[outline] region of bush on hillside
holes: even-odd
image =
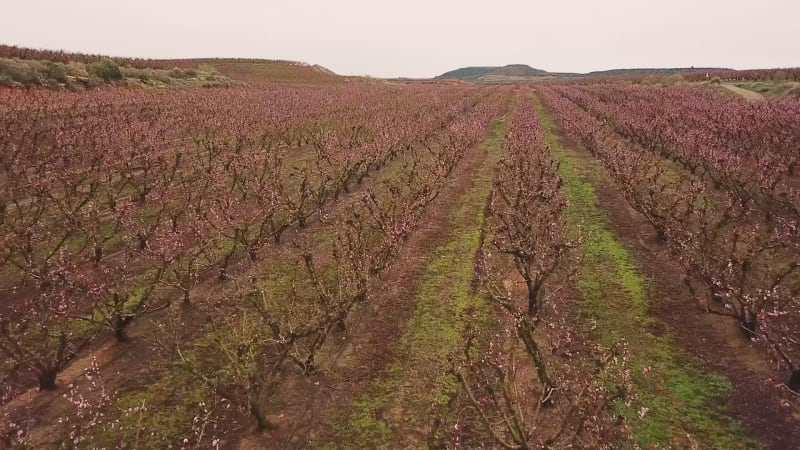
[[[46,78],[54,81],[60,83],[65,84],[68,82],[67,73],[65,68],[63,64],[57,63],[51,61],[47,61],[43,63],[42,73]]]
[[[86,69],[89,74],[102,80],[106,83],[123,80],[123,75],[121,69],[113,60],[107,59],[87,64]]]
[[[2,77],[4,85],[10,86],[18,84],[25,85],[36,85],[41,83],[37,72],[26,63],[8,59],[0,59],[0,77]]]

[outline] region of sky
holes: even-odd
[[[385,77],[431,77],[459,67],[522,64],[554,72],[584,72],[617,68],[710,66],[742,69],[800,66],[800,0],[725,1],[721,0],[674,0],[653,2],[645,0],[483,0],[392,0],[279,0],[131,0],[0,0],[0,44],[147,58],[238,57],[293,60],[322,65],[340,74]]]

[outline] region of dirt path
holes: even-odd
[[[720,86],[748,100],[753,101],[757,101],[765,99],[763,95],[757,92],[752,91],[745,89],[739,87],[731,84],[725,84],[725,83]]]
[[[786,449],[800,442],[800,423],[792,414],[785,392],[769,379],[771,371],[760,352],[743,339],[736,324],[703,313],[683,284],[683,270],[657,240],[655,232],[643,217],[631,208],[610,177],[589,152],[573,142],[564,141],[555,124],[549,123],[556,142],[566,142],[560,151],[562,161],[594,194],[593,202],[602,216],[590,217],[591,206],[581,204],[581,215],[585,221],[606,222],[606,229],[621,246],[616,247],[597,241],[597,252],[617,253],[621,251],[630,254],[625,260],[632,265],[627,274],[629,292],[641,297],[643,303],[638,315],[630,316],[630,310],[615,309],[614,314],[646,330],[636,337],[640,342],[631,346],[642,363],[649,364],[661,386],[643,386],[644,403],[652,402],[650,415],[662,423],[641,424],[650,428],[638,431],[640,443],[664,445],[663,439],[680,448],[699,445],[703,448],[748,448],[756,443],[748,443],[738,428],[742,427],[746,433],[767,448]],[[625,323],[607,322],[615,327],[614,331],[628,334],[637,330],[625,328]],[[606,286],[599,286],[608,294],[614,292]],[[658,427],[663,428],[659,434],[652,434]]]

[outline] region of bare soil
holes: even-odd
[[[722,84],[722,87],[748,100],[755,101],[764,100],[764,96],[757,92],[748,90],[734,85],[728,84]]]

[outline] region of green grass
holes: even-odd
[[[432,422],[449,414],[449,405],[458,391],[457,380],[449,374],[447,356],[461,345],[464,332],[472,314],[485,321],[491,314],[487,304],[471,288],[474,275],[474,257],[479,248],[484,217],[483,208],[490,191],[494,170],[507,127],[506,122],[500,121],[494,125],[492,136],[484,143],[488,155],[474,181],[474,185],[463,195],[451,215],[452,238],[449,242],[435,249],[433,258],[426,268],[417,293],[416,308],[400,341],[400,357],[384,377],[374,382],[370,391],[352,404],[349,418],[340,427],[339,442],[347,442],[351,448],[423,447],[427,438],[423,433]]]
[[[734,83],[735,86],[762,94],[766,97],[770,98],[774,97],[791,96],[797,97],[800,96],[800,83],[789,81],[752,81],[750,82],[742,82]]]
[[[177,444],[182,436],[190,437],[193,418],[202,414],[204,406],[210,407],[213,391],[209,385],[200,381],[191,372],[170,366],[164,373],[155,376],[147,374],[141,381],[147,386],[142,390],[136,390],[119,393],[115,401],[116,409],[110,413],[115,420],[113,426],[100,431],[90,438],[89,442],[96,448],[103,446],[113,448],[125,443],[131,448],[165,448]],[[194,360],[195,352],[190,352],[187,357]],[[146,383],[150,377],[151,383]]]
[[[665,334],[656,335],[650,330],[664,330],[665,325],[648,314],[647,281],[638,271],[634,258],[611,230],[606,216],[600,208],[594,186],[601,182],[602,169],[596,161],[582,158],[564,146],[554,131],[554,124],[537,98],[540,117],[551,147],[560,161],[560,170],[565,182],[564,189],[570,203],[566,213],[568,231],[572,238],[583,237],[583,256],[578,274],[578,286],[582,296],[581,313],[586,325],[605,346],[624,339],[628,344],[629,361],[635,375],[634,380],[637,398],[631,405],[617,404],[618,413],[625,417],[632,428],[633,440],[642,448],[753,448],[758,446],[744,435],[738,424],[728,416],[724,404],[731,386],[723,377],[700,371],[689,356],[678,350],[672,338]],[[642,418],[638,412],[643,406],[651,409]],[[645,368],[649,368],[649,374],[642,375]]]

